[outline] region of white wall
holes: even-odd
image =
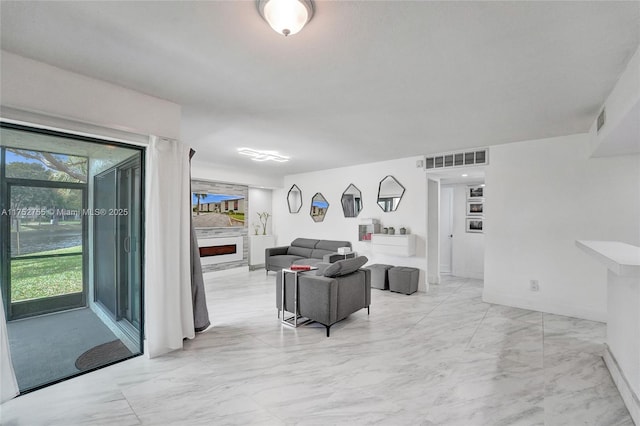
[[[248,225],[249,235],[254,235],[254,229],[253,224],[260,225],[259,234],[262,235],[262,227],[259,220],[258,213],[266,212],[272,215],[272,190],[268,189],[252,188],[250,187],[248,191],[248,198],[249,200],[247,216],[246,220]],[[268,220],[266,230],[268,235],[272,235],[273,219],[271,216]]]
[[[604,321],[606,317],[606,278],[604,270],[575,247],[575,240],[617,240],[636,245],[640,245],[640,155],[589,159],[590,139],[588,134],[569,136],[495,146],[491,147],[491,164],[487,167],[485,180],[487,187],[485,234],[485,278],[484,297],[485,301],[571,316]],[[528,285],[531,279],[539,280],[540,292],[531,292]]]
[[[484,279],[484,253],[485,235],[481,233],[466,233],[467,186],[465,183],[460,185],[447,185],[453,189],[453,234],[454,236],[452,244],[452,275],[459,277],[475,278],[480,279]],[[485,187],[485,198],[487,195],[487,190]]]
[[[440,224],[440,202],[441,198],[440,189],[440,184],[439,180],[429,179],[425,178],[427,184],[426,202],[427,218],[427,235],[426,239],[427,263],[427,283],[438,284],[440,281],[440,234],[439,230]]]
[[[278,245],[288,245],[294,238],[301,237],[351,241],[355,250],[360,254],[366,255],[372,263],[384,263],[417,267],[421,270],[420,279],[420,290],[426,291],[424,275],[426,271],[426,179],[423,169],[416,168],[416,161],[419,157],[408,158],[287,176],[284,180],[284,188],[273,191],[273,223]],[[397,230],[403,226],[416,236],[416,257],[401,257],[377,255],[371,252],[371,243],[358,242],[358,225],[361,218],[379,218],[383,226],[393,226]],[[396,212],[383,212],[376,202],[379,182],[387,175],[392,175],[407,189]],[[363,199],[363,210],[357,218],[344,218],[341,206],[341,195],[351,182],[361,190]],[[317,192],[321,192],[330,204],[327,214],[323,222],[314,223],[309,214],[311,197]],[[303,206],[298,214],[289,214],[286,197],[287,192],[294,183],[302,190]]]
[[[3,50],[1,56],[0,89],[2,106],[28,111],[134,133],[179,139],[181,110],[179,105],[102,81],[74,73],[10,53]]]
[[[451,236],[453,233],[453,205],[454,189],[453,185],[441,185],[440,190],[440,200],[439,205],[440,209],[439,216],[440,217],[438,234],[439,238],[439,262],[441,275],[453,275],[452,260],[452,246],[453,242]]]
[[[632,56],[611,93],[607,98],[604,104],[606,118],[605,124],[597,134],[597,120],[595,120],[589,132],[591,149],[594,156],[603,156],[640,153],[640,46]]]
[[[195,179],[231,183],[245,185],[252,187],[273,188],[282,188],[282,178],[271,177],[251,172],[251,162],[249,161],[246,168],[237,168],[198,160],[197,151],[192,161],[192,178]]]

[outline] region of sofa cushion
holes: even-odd
[[[318,264],[322,263],[322,259],[308,258],[302,258],[293,262],[293,265],[299,265],[318,266]]]
[[[270,265],[280,268],[289,268],[291,264],[298,260],[303,259],[302,257],[293,255],[278,255],[276,256],[271,256],[269,260]]]
[[[312,250],[311,248],[307,248],[296,246],[290,246],[287,251],[288,256],[289,255],[294,255],[303,257],[307,258],[311,257]]]
[[[351,243],[348,241],[321,240],[320,240],[319,240],[314,248],[318,249],[327,250],[331,252],[337,252],[338,247],[351,247]]]
[[[358,256],[358,257],[349,259],[341,260],[334,263],[330,266],[324,270],[324,276],[333,278],[334,277],[343,276],[354,272],[368,262],[368,258],[365,256]]]
[[[311,249],[316,248],[316,246],[319,240],[316,239],[298,238],[291,243],[291,246],[295,246],[300,247]]]
[[[316,271],[316,275],[320,276],[324,276],[324,273],[327,268],[333,264],[329,263],[323,262],[319,262],[314,266],[318,267],[318,270]]]

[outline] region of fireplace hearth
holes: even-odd
[[[203,247],[199,247],[200,257],[205,257],[225,255],[233,254],[237,253],[237,244],[228,244],[227,245],[223,245]]]

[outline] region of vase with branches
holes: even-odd
[[[266,232],[269,217],[272,215],[267,212],[261,212],[256,214],[259,216],[259,217],[262,228],[262,235],[267,235]]]

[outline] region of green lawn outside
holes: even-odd
[[[36,253],[40,255],[74,253],[78,253],[78,256],[58,257],[35,259],[12,259],[11,264],[11,300],[14,302],[44,297],[48,297],[72,293],[82,292],[82,263],[81,246]]]
[[[245,218],[245,214],[243,213],[232,213],[234,214],[229,213],[228,215],[232,218],[237,220],[240,221],[244,222]]]
[[[245,216],[245,214],[243,213],[239,213],[235,212],[237,213],[226,213],[230,216],[235,219],[240,220],[244,220]]]

